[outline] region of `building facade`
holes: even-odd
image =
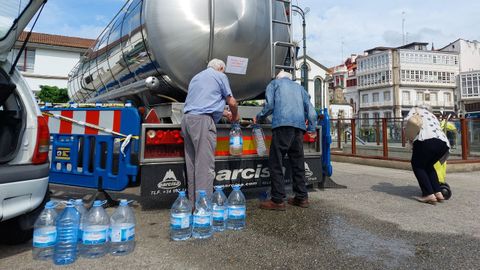
[[[456,77],[459,72],[459,58],[457,52],[446,52],[427,50],[428,43],[415,42],[410,44],[396,48],[379,47],[366,51],[364,56],[357,57],[357,86],[360,104],[358,114],[361,118],[404,117],[413,106],[423,104],[430,105],[435,112],[455,112],[454,93],[456,86]]]
[[[459,115],[471,116],[480,114],[480,95],[478,91],[478,84],[480,68],[480,42],[476,40],[472,41],[461,39],[459,39],[440,49],[440,51],[457,52],[459,55],[459,69],[460,73],[457,86],[457,91],[455,91],[455,99]]]
[[[328,88],[329,73],[327,68],[323,65],[309,56],[307,54],[306,61],[307,69],[308,87],[308,91],[311,98],[312,103],[316,109],[328,108],[329,105]],[[302,56],[297,59],[296,64],[296,69],[295,74],[297,82],[304,86],[303,77],[303,73],[304,57]]]
[[[40,85],[56,86],[60,88],[67,88],[68,74],[79,61],[81,56],[96,40],[75,37],[71,37],[39,33],[32,32],[25,50],[21,53],[17,66],[19,70],[25,78],[30,87],[36,94],[40,89]],[[27,37],[27,33],[23,32],[19,39],[10,53],[9,58],[12,63],[18,54],[20,48]]]

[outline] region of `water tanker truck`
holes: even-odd
[[[147,207],[158,205],[158,201],[167,201],[177,196],[178,190],[186,188],[183,147],[180,131],[183,104],[191,78],[206,67],[207,63],[214,58],[222,59],[227,63],[226,74],[229,79],[234,97],[240,101],[263,98],[266,86],[281,69],[293,71],[296,59],[295,46],[292,41],[291,2],[287,0],[186,0],[178,1],[156,0],[129,0],[100,35],[92,47],[88,49],[74,69],[69,73],[68,94],[77,107],[81,104],[102,104],[114,102],[129,102],[136,108],[144,108],[146,113],[141,115],[138,137],[130,138],[132,146],[131,163],[138,168],[139,174],[131,176],[129,184],[140,181],[143,205]],[[242,156],[232,156],[228,154],[230,123],[223,122],[217,125],[216,176],[214,184],[228,187],[237,182],[247,187],[266,187],[270,184],[267,157],[259,157],[256,153],[249,126],[243,129],[244,144]],[[322,179],[319,135],[316,140],[305,139],[305,157],[307,181],[313,183]],[[116,165],[123,157],[118,150],[123,143],[117,138],[113,138],[113,155],[108,155],[108,149],[99,150],[93,155],[104,154],[103,163],[110,164],[119,174],[121,165]],[[244,120],[252,119],[262,108],[240,106],[239,113]],[[83,125],[87,121],[76,119],[74,113],[59,120]],[[268,123],[263,125],[268,147],[271,139],[271,128]],[[101,189],[109,190],[104,177],[93,181]],[[84,155],[80,149],[87,152],[86,137],[80,141],[79,155]],[[102,127],[100,119],[89,128],[104,128],[103,133],[108,133],[109,128]],[[85,167],[85,162],[79,158],[75,167]],[[53,109],[45,108],[50,114],[63,114]],[[102,106],[98,106],[88,110],[102,110]],[[60,110],[78,110],[78,108],[65,108]],[[52,168],[56,166],[56,160],[52,159]],[[132,121],[121,125],[134,125]],[[67,147],[71,155],[74,150]]]

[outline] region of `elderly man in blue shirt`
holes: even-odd
[[[238,107],[237,103],[232,93],[227,76],[224,74],[225,68],[225,64],[222,60],[216,59],[212,59],[208,64],[207,68],[194,76],[190,82],[184,108],[184,114],[181,124],[182,133],[184,137],[184,142],[185,158],[187,173],[188,194],[190,201],[195,202],[195,198],[197,190],[205,190],[210,197],[213,190],[213,184],[215,173],[216,124],[224,115],[230,121],[239,121]],[[225,110],[225,104],[228,104],[230,111]]]
[[[313,138],[316,137],[316,131],[317,115],[313,106],[310,101],[310,97],[303,87],[291,79],[292,77],[290,73],[281,71],[273,81],[267,86],[266,93],[266,100],[263,110],[254,118],[254,122],[260,121],[272,113],[272,139],[269,156],[269,163],[271,183],[271,199],[263,202],[259,205],[261,209],[285,211],[285,184],[283,168],[283,159],[287,154],[288,156],[292,174],[292,184],[295,197],[287,199],[289,204],[305,208],[309,206],[305,177],[305,170],[303,144],[303,135],[307,131],[309,136]],[[308,127],[306,123],[308,119]]]

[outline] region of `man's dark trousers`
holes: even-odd
[[[308,198],[308,193],[305,181],[305,170],[303,146],[303,137],[304,131],[298,128],[283,126],[285,127],[278,127],[272,130],[272,140],[270,148],[269,160],[269,164],[271,176],[271,200],[276,203],[282,203],[286,196],[285,191],[285,183],[283,169],[283,157],[288,154],[291,167],[292,177],[292,184],[296,199],[303,200]]]

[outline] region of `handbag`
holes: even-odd
[[[415,112],[412,115],[407,121],[405,129],[405,133],[406,139],[413,141],[420,131],[422,127],[423,123],[422,117],[420,115],[417,108],[415,108]]]

